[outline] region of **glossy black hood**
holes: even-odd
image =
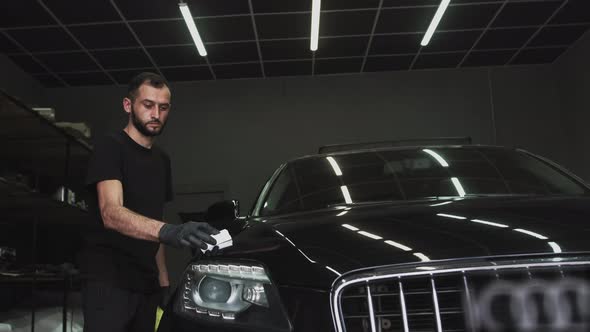
[[[473,198],[455,201],[442,201],[416,202],[409,204],[379,204],[353,207],[348,210],[334,209],[274,218],[251,220],[249,229],[236,237],[232,253],[237,254],[247,252],[252,258],[269,257],[267,264],[282,264],[281,270],[289,270],[288,266],[295,268],[333,271],[332,276],[361,268],[393,264],[418,263],[430,260],[438,260],[510,255],[551,254],[562,252],[590,252],[590,198],[582,197],[529,198]]]

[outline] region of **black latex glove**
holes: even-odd
[[[216,245],[216,240],[209,235],[219,234],[219,231],[207,223],[201,222],[188,222],[180,225],[166,224],[160,229],[159,236],[160,242],[173,247],[180,248],[186,247],[198,249],[207,249],[207,244]]]
[[[160,291],[160,298],[159,307],[164,310],[170,300],[171,295],[171,290],[169,286],[161,286]]]

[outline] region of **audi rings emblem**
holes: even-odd
[[[590,326],[590,285],[581,279],[565,278],[553,282],[532,280],[520,283],[505,281],[497,281],[489,285],[465,302],[472,305],[465,307],[469,323],[477,331],[588,331]]]

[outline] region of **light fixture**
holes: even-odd
[[[428,149],[423,149],[423,152],[427,153],[430,155],[439,162],[442,167],[449,167],[449,165],[445,159],[437,153],[435,151]]]
[[[561,248],[557,243],[553,242],[548,242],[548,243],[551,247],[553,249],[554,253],[562,253],[562,249]]]
[[[339,276],[343,275],[337,271],[329,266],[326,266],[326,270],[327,269],[332,272]]]
[[[384,242],[399,249],[406,251],[412,251],[412,248],[408,247],[404,245],[391,240],[386,240]]]
[[[465,191],[458,178],[454,177],[450,179],[451,180],[456,190],[460,197],[465,197],[466,194]]]
[[[341,186],[341,190],[346,203],[347,204],[352,204],[352,200],[348,189],[347,186]]]
[[[429,205],[433,207],[436,206],[441,206],[453,203],[453,201],[448,201],[446,202],[440,203]]]
[[[507,228],[509,227],[508,225],[492,222],[482,220],[478,219],[473,219],[470,221],[477,223],[479,223],[491,226],[503,228]]]
[[[200,55],[203,56],[207,56],[207,52],[205,48],[204,44],[200,36],[189,8],[187,3],[182,2],[178,4],[178,5],[187,26]]]
[[[348,213],[348,210],[346,210],[336,215],[337,216],[342,216]]]
[[[311,35],[311,42],[310,47],[311,51],[315,51],[318,49],[319,31],[320,18],[321,4],[321,0],[312,0],[312,12]]]
[[[463,220],[468,219],[465,217],[454,215],[442,213],[438,213],[437,216],[449,218],[461,220]]]
[[[331,157],[326,157],[326,158],[329,162],[331,165],[333,169],[335,174],[338,176],[342,176],[343,173],[342,172],[338,164],[334,158],[330,156]]]
[[[442,18],[447,8],[450,3],[450,0],[442,0],[425,35],[424,35],[423,39],[421,43],[421,46],[427,46],[429,43]]]
[[[514,231],[520,232],[534,237],[539,239],[544,240],[548,239],[547,237],[542,235],[528,230],[522,229],[514,229]]]

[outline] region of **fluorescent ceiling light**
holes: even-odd
[[[520,232],[534,237],[539,239],[544,240],[548,239],[547,237],[542,235],[528,230],[522,229],[514,229],[514,231]]]
[[[362,231],[360,231],[357,233],[367,237],[372,238],[370,239],[380,240],[383,238],[379,236],[368,232]]]
[[[470,221],[477,223],[485,224],[486,225],[498,227],[503,228],[507,228],[510,226],[503,224],[497,223],[481,220],[477,219],[473,219]]]
[[[430,155],[440,163],[442,167],[449,167],[449,165],[444,158],[434,151],[433,151],[429,149],[423,149],[424,152],[429,154]]]
[[[463,187],[462,186],[458,178],[454,177],[450,179],[451,180],[457,191],[460,197],[465,197],[466,194]]]
[[[440,213],[436,215],[439,216],[449,218],[463,220],[468,219],[465,217],[459,216],[448,214]]]
[[[204,45],[196,27],[193,17],[187,4],[185,3],[179,3],[179,7],[183,17],[198,51],[201,56],[207,56],[207,52]]]
[[[554,253],[562,253],[562,250],[558,244],[554,242],[548,242],[548,243],[551,247],[553,249]]]
[[[422,46],[427,46],[429,43],[444,14],[450,2],[450,0],[442,0],[424,37],[421,43]]]
[[[334,171],[337,176],[342,176],[343,173],[342,172],[338,164],[334,158],[330,156],[331,157],[326,157],[327,161],[328,160],[332,167]]]
[[[350,230],[354,231],[358,231],[360,229],[358,228],[348,224],[342,224],[342,226]]]
[[[436,270],[436,268],[434,267],[428,267],[424,266],[426,267],[417,267],[416,269],[420,270],[424,270],[429,271]]]
[[[405,251],[412,251],[412,248],[406,246],[396,242],[389,240],[387,240],[384,242],[390,245]]]
[[[311,42],[310,47],[311,51],[315,51],[318,49],[319,31],[320,18],[321,4],[321,0],[313,0],[312,5],[312,14],[311,37]]]
[[[352,204],[352,200],[349,192],[347,186],[341,186],[341,190],[346,203],[347,204]]]
[[[421,253],[414,253],[413,255],[419,258],[421,261],[426,262],[430,261],[430,258],[425,255]]]
[[[337,216],[342,216],[348,213],[348,210],[346,210],[336,215]]]

